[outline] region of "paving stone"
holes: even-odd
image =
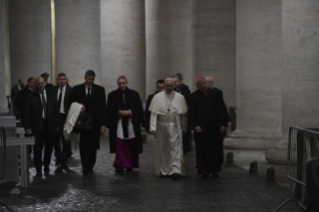
[[[265,179],[255,174],[251,174],[246,170],[234,165],[223,166],[218,180],[211,176],[206,180],[202,180],[193,167],[195,163],[195,153],[191,152],[185,155],[186,176],[176,180],[156,176],[154,170],[154,154],[155,146],[153,142],[144,143],[144,153],[140,155],[140,168],[131,172],[116,174],[112,165],[115,155],[109,153],[108,139],[105,135],[101,140],[101,148],[98,152],[98,158],[93,174],[83,175],[81,165],[78,148],[73,148],[73,155],[69,162],[69,170],[63,170],[54,166],[55,162],[53,156],[49,176],[37,177],[35,169],[31,167],[30,186],[26,189],[22,189],[19,183],[9,183],[0,185],[0,198],[16,211],[50,211],[54,212],[63,211],[153,211],[210,211],[223,212],[227,211],[250,212],[257,212],[272,211],[290,195],[288,190],[272,182],[266,182]],[[294,203],[288,203],[280,212],[302,211]],[[0,212],[6,211],[2,206]]]

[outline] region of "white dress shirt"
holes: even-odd
[[[64,105],[64,101],[66,89],[66,85],[65,84],[62,88],[62,93],[61,102],[60,109],[60,113],[65,114]],[[59,96],[61,92],[61,87],[59,87],[58,90],[57,97],[58,102],[59,100]]]
[[[92,86],[89,87],[86,83],[85,85],[86,89],[86,96],[88,96],[88,88],[90,88],[90,93],[92,96]]]

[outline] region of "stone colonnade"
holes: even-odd
[[[319,90],[319,74],[318,70],[319,64],[319,4],[316,0],[302,2],[297,0],[269,1],[252,1],[237,2],[236,19],[237,23],[236,46],[236,78],[237,87],[236,91],[237,99],[236,103],[237,109],[237,129],[224,143],[227,152],[233,152],[235,164],[247,165],[254,160],[265,160],[265,156],[268,163],[274,165],[285,165],[287,158],[287,147],[289,126],[311,127],[319,127],[319,112],[317,95]]]
[[[193,91],[195,87],[193,80],[198,75],[213,75],[216,81],[215,85],[224,91],[224,96],[227,106],[237,106],[237,129],[224,143],[227,152],[232,151],[234,155],[234,163],[247,165],[254,160],[263,160],[266,152],[266,158],[270,163],[279,164],[285,163],[288,126],[293,125],[304,127],[318,127],[318,98],[315,98],[319,88],[318,58],[319,54],[319,3],[315,0],[302,1],[296,0],[247,0],[243,1],[179,0],[67,0],[55,0],[56,8],[56,30],[57,72],[64,72],[68,75],[71,85],[82,83],[84,73],[88,68],[97,72],[96,82],[104,86],[107,93],[117,88],[115,80],[120,75],[126,75],[129,79],[129,87],[138,91],[141,95],[142,100],[155,91],[156,79],[169,77],[178,72],[184,74],[184,81]],[[9,0],[9,6],[11,85],[16,84],[19,77],[26,79],[30,76],[37,76],[44,72],[51,72],[51,53],[50,0],[41,0],[27,1]],[[4,39],[4,11],[0,10],[0,67],[4,67],[3,53]],[[2,106],[4,99],[0,94]]]

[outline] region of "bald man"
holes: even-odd
[[[22,119],[26,134],[30,134],[31,133],[36,136],[34,148],[34,164],[37,172],[36,176],[42,176],[42,165],[44,165],[44,170],[45,174],[49,174],[50,170],[49,166],[51,161],[51,157],[53,144],[53,139],[54,131],[58,131],[59,122],[58,118],[59,112],[57,105],[54,104],[51,99],[45,88],[47,83],[43,77],[38,77],[36,81],[36,90],[28,94],[28,95],[25,101],[25,110],[23,114],[24,118]],[[44,145],[45,147],[44,156],[42,162],[42,151]]]

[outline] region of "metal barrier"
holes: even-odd
[[[287,163],[287,176],[290,180],[290,187],[291,197],[285,201],[274,210],[274,212],[278,211],[286,204],[291,201],[296,203],[306,212],[306,208],[300,201],[300,199],[304,199],[307,185],[306,180],[306,168],[308,160],[319,156],[319,132],[312,130],[295,127],[290,127],[289,130],[288,148]]]
[[[2,183],[6,181],[6,132],[4,128],[5,127],[0,126],[2,133],[2,135],[0,139],[0,169],[1,167],[0,174],[0,183]],[[0,200],[0,204],[2,205],[11,212],[13,212],[13,211],[10,207],[3,203],[1,199]]]

